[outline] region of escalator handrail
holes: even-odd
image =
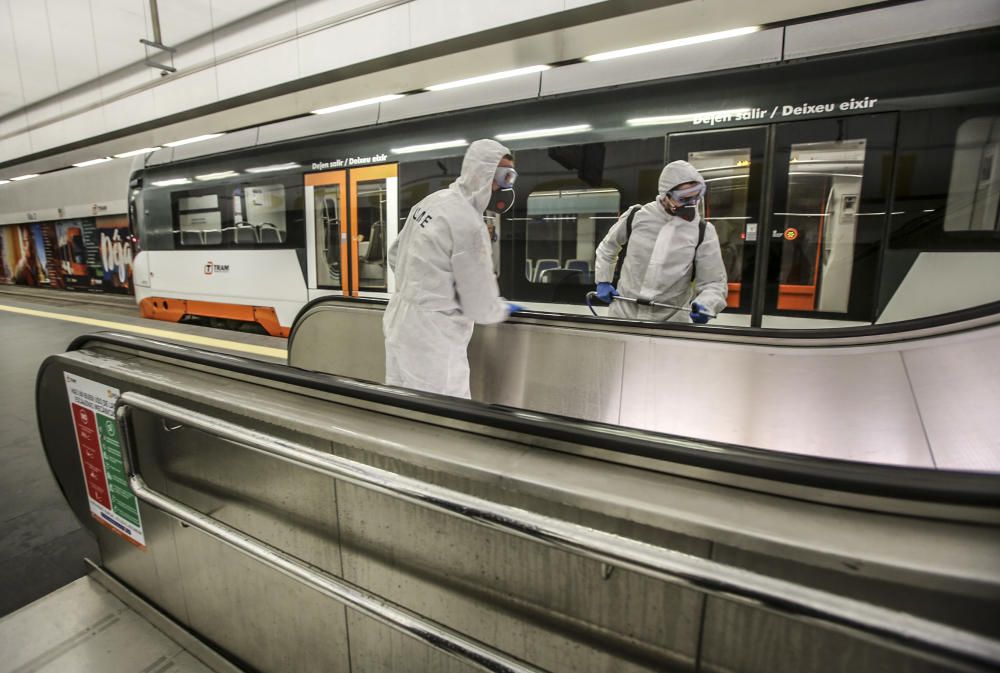
[[[693,439],[546,413],[530,411],[389,386],[189,347],[116,332],[79,335],[66,350],[80,350],[91,344],[107,344],[336,395],[352,399],[553,440],[569,444],[588,446],[623,454],[676,463],[691,467],[795,485],[879,497],[906,499],[931,503],[988,507],[1000,507],[1000,474],[950,471],[904,466],[884,465],[802,455]]]
[[[995,317],[1000,321],[1000,300],[976,306],[908,320],[862,326],[802,329],[797,328],[787,329],[714,325],[710,328],[694,324],[627,320],[605,317],[526,310],[520,311],[508,320],[515,322],[530,320],[543,321],[548,325],[564,324],[570,326],[600,328],[604,327],[627,328],[631,331],[660,336],[679,336],[713,341],[721,337],[740,342],[766,344],[809,345],[812,341],[819,345],[860,345],[857,340],[866,339],[861,343],[883,343],[902,340],[913,334],[923,335],[924,331]],[[327,295],[311,300],[300,309],[292,324],[288,338],[291,349],[300,322],[314,308],[325,303],[338,303],[367,308],[384,308],[388,299],[349,297],[338,295]]]
[[[973,666],[990,668],[1000,661],[1000,641],[902,612],[685,553],[460,492],[318,450],[139,393],[125,391],[116,403],[116,416],[120,426],[126,472],[138,497],[177,516],[180,508],[185,520],[249,555],[312,587],[312,575],[324,575],[290,556],[231,529],[221,535],[211,527],[226,526],[149,488],[140,475],[130,411],[137,409],[230,442],[249,450],[400,500],[549,547],[731,601],[805,621],[856,633],[867,639],[876,639],[889,646],[933,657],[949,657]],[[407,630],[373,598],[359,605],[388,624]],[[460,634],[436,634],[447,643],[439,648],[450,653],[467,645]],[[475,661],[473,653],[462,652],[460,658]],[[326,583],[344,581],[327,575]],[[525,670],[518,668],[485,668],[489,670]],[[476,651],[480,657],[495,655]],[[434,645],[432,638],[420,638]]]
[[[144,396],[125,392],[116,407],[128,483],[137,498],[159,510],[204,533],[293,580],[360,612],[400,632],[480,669],[493,673],[547,673],[545,671],[373,593],[353,583],[316,568],[300,559],[192,508],[149,487],[137,469],[134,436],[130,416],[132,407],[148,409]],[[218,428],[205,428],[194,424],[187,415],[177,414],[193,426],[219,436]],[[240,443],[256,448],[246,440]],[[216,420],[228,427],[232,424]],[[174,418],[168,412],[163,417]]]

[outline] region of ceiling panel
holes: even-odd
[[[245,46],[250,42],[295,31],[296,25],[294,2],[287,2],[283,0],[211,0],[212,15],[211,19],[219,55]],[[238,24],[245,19],[249,19],[238,26],[240,35],[233,36],[231,31],[226,31],[225,27]]]
[[[336,17],[355,12],[365,7],[382,3],[377,3],[372,0],[297,0],[296,19],[299,30],[318,23],[331,20]]]
[[[504,3],[484,2],[465,2],[457,3],[450,0],[417,0],[410,4],[411,40],[412,46],[416,47],[463,35],[467,35],[499,26],[506,27],[514,16],[519,21],[562,11],[564,0],[508,0]]]
[[[211,0],[172,0],[168,2],[158,2],[158,9],[163,43],[170,46],[175,46],[185,41],[212,32],[211,15]]]
[[[0,4],[0,116],[23,107],[24,101],[13,31],[9,16],[9,0],[3,0]]]
[[[90,3],[77,0],[46,0],[49,18],[49,25],[55,59],[57,79],[60,91],[65,91],[73,87],[94,79],[99,75],[90,8]]]
[[[267,87],[280,84],[298,77],[298,50],[295,42],[287,42],[282,44],[252,53],[240,58],[220,64],[217,69],[219,85],[219,96],[221,100]]]
[[[23,91],[26,105],[58,93],[58,87],[47,13],[45,3],[37,0],[10,0],[10,14],[21,74]]]
[[[0,138],[14,133],[22,133],[27,126],[27,120],[25,114],[20,112],[10,116],[10,117],[0,121]]]
[[[153,91],[147,90],[108,104],[104,107],[106,121],[109,131],[114,131],[138,124],[154,116],[155,104]]]
[[[285,5],[266,11],[261,11],[254,16],[252,22],[227,29],[221,27],[254,13],[251,9],[252,3],[235,5],[217,0],[212,0],[213,10],[213,22],[215,26],[215,46],[217,56],[221,57],[228,53],[244,49],[255,43],[276,38],[286,34],[293,35],[296,30],[295,14],[290,6]],[[273,0],[264,1],[260,0],[256,4],[264,6],[274,4]],[[220,10],[219,5],[225,5]]]
[[[153,89],[155,105],[155,114],[157,118],[218,101],[215,69],[210,69],[195,73],[184,78],[169,82]]]
[[[306,76],[408,49],[409,45],[409,6],[402,6],[373,14],[302,37],[298,40],[300,76]],[[378,35],[378,39],[371,38]]]
[[[95,43],[99,70],[102,75],[142,60],[145,56],[145,50],[138,40],[142,38],[151,39],[151,32],[147,27],[145,8],[146,3],[142,0],[101,0],[91,4]]]
[[[21,134],[0,141],[0,161],[8,161],[32,153],[32,151],[28,134]],[[6,178],[22,174],[17,167],[12,167],[4,170],[0,175]]]

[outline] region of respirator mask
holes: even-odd
[[[494,181],[500,188],[496,190],[492,191],[490,200],[486,210],[499,214],[507,213],[513,206],[515,199],[515,194],[513,186],[518,174],[514,168],[498,166],[495,173]]]
[[[707,187],[703,184],[699,183],[691,187],[683,189],[673,189],[665,195],[679,206],[674,210],[670,213],[688,221],[692,221],[697,215],[697,206],[704,196]]]

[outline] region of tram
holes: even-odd
[[[918,317],[934,310],[933,295],[950,294],[949,310],[997,299],[996,287],[986,287],[1000,264],[1000,42],[994,29],[850,52],[479,106],[272,142],[262,126],[249,145],[181,159],[163,149],[141,158],[130,177],[130,214],[140,250],[134,261],[135,296],[144,316],[168,320],[205,321],[286,336],[299,309],[323,295],[387,299],[395,288],[386,253],[415,202],[457,178],[466,145],[477,138],[495,137],[513,150],[519,175],[516,206],[503,217],[484,216],[496,234],[494,261],[502,296],[539,311],[585,313],[584,296],[594,286],[594,250],[622,211],[655,198],[657,177],[665,162],[685,158],[703,173],[709,188],[702,207],[719,236],[729,281],[728,308],[716,323],[752,327],[816,327],[862,325]]]

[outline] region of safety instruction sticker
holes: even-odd
[[[91,513],[96,520],[136,545],[145,548],[145,543],[137,500],[127,481],[114,409],[120,390],[66,372],[65,377],[78,447],[80,453]]]

